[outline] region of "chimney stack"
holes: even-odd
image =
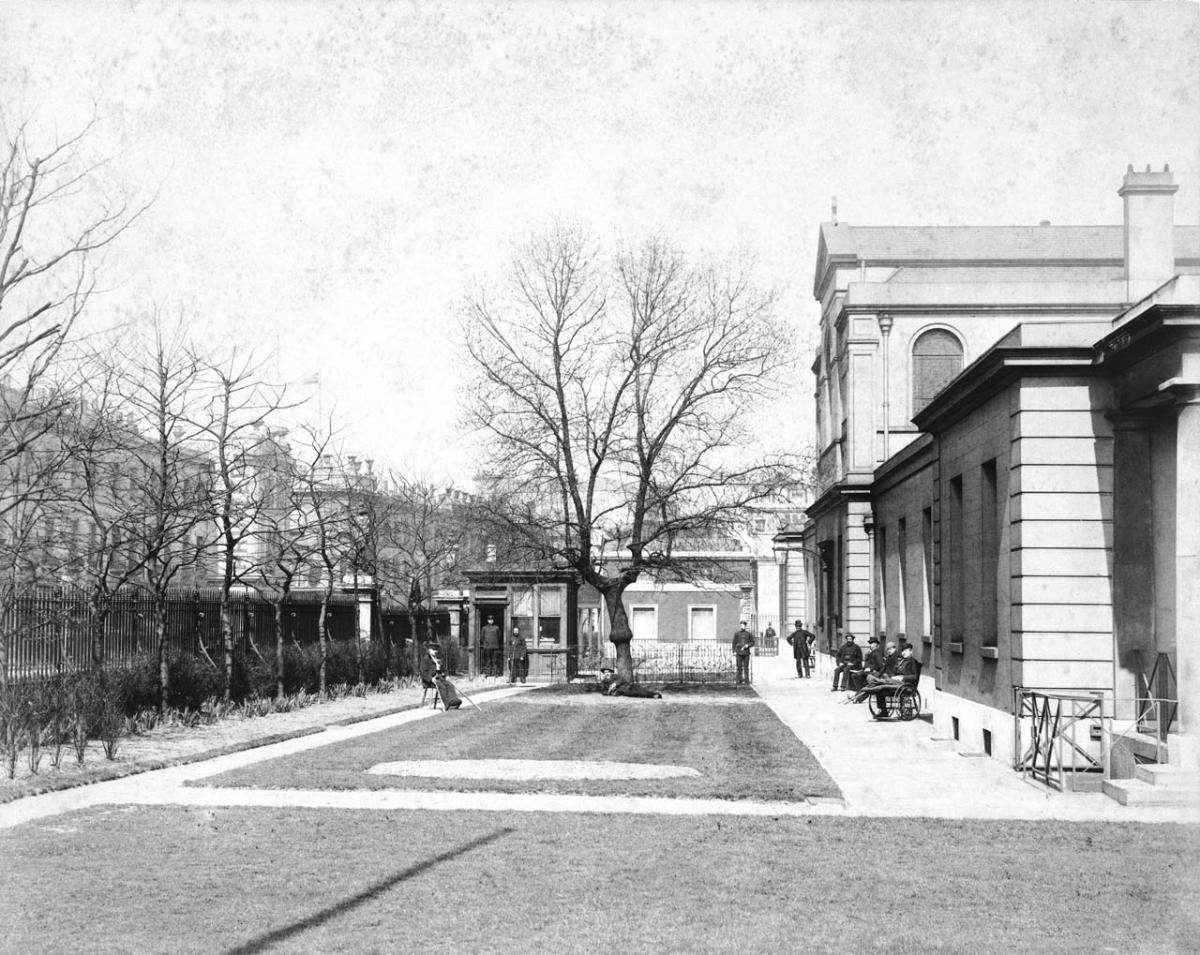
[[[1118,194],[1124,199],[1124,258],[1128,301],[1133,302],[1141,299],[1173,277],[1175,272],[1173,196],[1178,188],[1168,165],[1160,172],[1153,172],[1148,165],[1144,172],[1135,171],[1130,164]]]

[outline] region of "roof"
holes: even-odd
[[[1105,261],[1109,264],[1122,264],[1124,255],[1124,230],[1122,225],[1067,226],[930,226],[862,227],[839,223],[823,223],[820,234],[832,256],[853,256],[860,261],[892,262],[930,260],[947,262],[964,261]],[[1177,258],[1200,258],[1200,226],[1175,226]]]
[[[1061,269],[1075,266],[1124,268],[1124,227],[1120,225],[1068,226],[909,226],[879,227],[827,222],[821,225],[814,291],[819,298],[831,265],[840,264],[934,268],[950,268],[970,266],[1053,268]],[[1175,231],[1176,262],[1181,266],[1200,266],[1200,226],[1176,226]],[[908,275],[900,281],[919,281],[916,276]]]

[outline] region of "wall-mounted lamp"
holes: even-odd
[[[772,540],[772,549],[774,558],[777,564],[785,567],[788,562],[788,547],[782,539],[776,538]]]
[[[863,517],[862,522],[865,533],[869,536],[873,534],[875,527],[875,521],[872,512],[867,512]]]

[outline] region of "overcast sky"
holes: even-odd
[[[284,379],[322,373],[321,400],[355,428],[354,450],[429,476],[469,476],[470,447],[456,432],[455,383],[470,370],[453,334],[460,300],[470,284],[495,282],[515,240],[559,216],[632,241],[659,230],[696,256],[752,252],[804,350],[794,394],[769,420],[798,447],[812,441],[810,354],[818,312],[810,294],[818,228],[836,194],[840,220],[862,224],[1083,224],[1120,222],[1118,187],[1127,164],[1170,163],[1178,181],[1177,222],[1200,222],[1200,16],[1192,3],[1047,4],[843,3],[420,3],[6,4],[0,7],[0,106],[8,123],[32,118],[35,130],[72,132],[96,109],[100,120],[87,148],[112,160],[109,174],[156,202],[106,262],[105,292],[89,320],[98,325],[152,303],[187,315],[201,333],[275,353]]]

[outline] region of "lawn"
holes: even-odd
[[[992,953],[1195,952],[1198,857],[1195,826],[809,818],[745,818],[174,808],[125,808],[80,812],[0,832],[0,952],[420,952],[641,952]]]
[[[540,690],[475,710],[469,707],[341,744],[267,762],[204,780],[207,785],[305,789],[401,788],[431,790],[645,795],[708,798],[787,800],[841,796],[834,782],[810,753],[755,695],[733,691],[679,694],[675,702],[633,699]],[[598,761],[685,766],[699,771],[699,777],[658,780],[466,780],[365,775],[365,770],[378,763],[425,759],[509,759]]]

